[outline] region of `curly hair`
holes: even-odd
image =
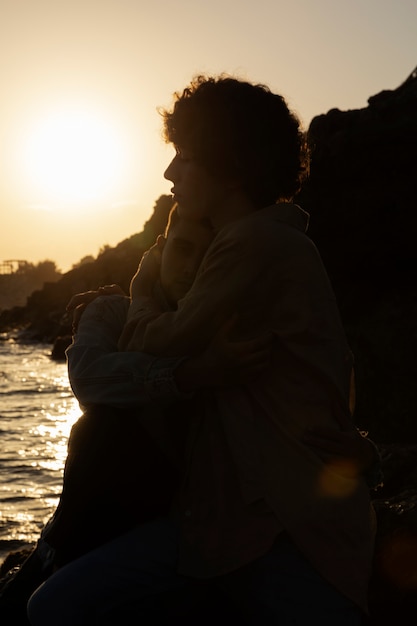
[[[290,200],[297,193],[308,170],[308,160],[305,134],[296,115],[290,111],[283,97],[272,93],[267,86],[249,83],[226,75],[215,77],[199,75],[182,92],[174,94],[174,104],[172,110],[162,110],[165,140],[184,149],[191,150],[193,157],[215,176],[222,178],[235,178],[239,180],[248,196],[257,208],[282,200]]]

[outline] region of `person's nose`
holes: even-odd
[[[183,267],[183,272],[184,278],[185,278],[191,282],[193,282],[197,272],[200,263],[200,259],[198,258],[193,257],[189,257]]]
[[[176,177],[177,179],[176,172],[177,169],[175,165],[176,161],[176,157],[174,157],[168,166],[164,173],[164,178],[171,181],[171,182],[175,182]]]

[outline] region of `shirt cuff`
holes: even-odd
[[[180,392],[175,381],[174,371],[186,358],[173,357],[171,363],[167,366],[161,368],[161,359],[156,358],[150,362],[145,378],[146,392],[151,401],[162,403],[166,400],[167,403],[172,403],[174,396],[181,400],[193,398],[194,392]],[[171,359],[164,359],[165,362]]]
[[[161,309],[157,302],[156,302],[154,298],[142,296],[132,299],[128,310],[127,317],[127,322],[133,321],[138,317],[144,312],[161,313]]]

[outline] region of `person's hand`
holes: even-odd
[[[72,312],[73,314],[72,330],[75,333],[78,327],[82,314],[87,306],[89,304],[98,297],[110,295],[120,295],[124,296],[126,295],[121,287],[115,284],[107,285],[100,287],[96,290],[92,290],[76,294],[71,298],[66,307],[67,312]]]
[[[273,334],[269,332],[264,333],[252,339],[239,341],[232,341],[229,337],[236,320],[234,318],[221,327],[206,349],[201,355],[187,359],[177,368],[176,377],[177,384],[182,391],[192,391],[204,387],[220,387],[244,384],[251,382],[264,373],[271,364]]]
[[[113,284],[100,287],[96,290],[91,290],[75,294],[69,301],[66,307],[67,312],[71,312],[80,305],[83,304],[87,305],[95,299],[100,296],[109,295],[126,295],[122,288],[116,284]]]
[[[345,462],[351,465],[353,473],[362,474],[367,472],[379,461],[375,444],[367,438],[366,434],[357,429],[354,425],[349,415],[340,412],[337,416],[337,420],[340,426],[340,430],[328,428],[316,428],[312,429],[305,434],[303,438],[304,442],[314,449],[321,459],[326,462],[340,462],[341,466]]]
[[[130,294],[132,301],[136,298],[144,296],[147,297],[152,295],[155,284],[159,277],[161,261],[161,250],[157,242],[143,255],[137,271],[133,277],[130,286]]]

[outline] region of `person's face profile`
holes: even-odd
[[[196,221],[179,218],[176,224],[170,229],[166,238],[160,238],[158,244],[162,250],[161,257],[160,282],[168,302],[172,305],[176,305],[177,301],[184,297],[193,283],[200,264],[213,238],[212,230]]]
[[[207,168],[198,161],[190,150],[176,148],[176,154],[164,173],[164,177],[173,183],[171,190],[174,200],[179,206],[178,211],[180,216],[190,220],[199,220],[205,218],[212,220],[223,205],[227,196],[229,189],[226,183],[209,172]]]

